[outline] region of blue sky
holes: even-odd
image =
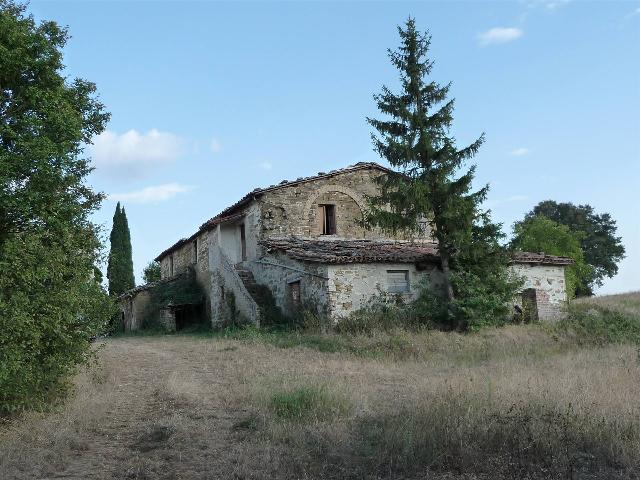
[[[96,82],[102,100],[113,115],[106,131],[90,150],[96,167],[90,183],[110,196],[96,216],[108,234],[117,198],[125,204],[131,230],[136,280],[141,283],[141,269],[157,254],[252,189],[363,161],[376,161],[365,116],[377,116],[372,96],[383,84],[396,88],[397,76],[385,53],[398,45],[397,26],[413,15],[419,27],[432,33],[433,78],[441,82],[453,81],[451,92],[456,101],[454,133],[461,146],[485,132],[487,141],[476,158],[478,186],[489,181],[491,190],[487,203],[506,230],[538,202],[547,199],[591,204],[600,212],[610,212],[617,221],[628,253],[617,276],[607,281],[600,294],[640,289],[640,30],[640,2],[590,2],[558,0],[498,2],[173,2],[33,1],[28,8],[38,19],[51,19],[68,26],[72,37],[64,55],[68,74]]]

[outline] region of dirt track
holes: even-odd
[[[246,458],[243,434],[233,426],[248,414],[237,400],[242,393],[242,358],[238,358],[238,349],[223,342],[184,338],[129,338],[106,342],[101,354],[101,366],[96,372],[80,375],[78,393],[61,412],[48,416],[32,415],[3,436],[0,478],[134,479],[142,478],[267,478],[276,473],[268,453],[262,462]]]

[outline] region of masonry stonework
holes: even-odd
[[[361,163],[353,166],[252,191],[238,202],[204,223],[196,233],[175,243],[156,258],[160,262],[162,279],[168,279],[194,267],[197,280],[206,292],[206,308],[214,325],[223,324],[230,316],[229,299],[234,298],[237,311],[254,323],[260,323],[260,308],[252,297],[250,286],[255,283],[268,286],[283,313],[293,315],[300,306],[292,305],[293,299],[306,307],[312,306],[319,312],[325,312],[335,320],[363,306],[376,294],[389,292],[389,271],[404,272],[409,280],[408,292],[400,294],[407,300],[415,298],[424,282],[436,292],[442,290],[443,280],[438,264],[437,248],[426,221],[420,235],[388,235],[377,229],[364,228],[362,221],[369,197],[378,195],[377,178],[388,173],[388,169],[372,163]],[[571,259],[521,252],[512,265],[512,271],[526,278],[525,289],[534,289],[527,299],[536,303],[538,317],[543,320],[558,318],[566,301],[564,268]],[[125,305],[131,328],[139,324],[139,309],[133,301]],[[328,216],[335,221],[335,232],[327,235],[322,226]],[[335,216],[328,214],[327,204],[334,207]]]
[[[518,264],[513,264],[510,268],[513,273],[524,278],[525,282],[522,290],[535,289],[535,299],[537,307],[537,313],[538,319],[545,321],[554,321],[561,317],[567,300],[564,266],[560,265]],[[515,303],[521,305],[521,299],[516,299]]]

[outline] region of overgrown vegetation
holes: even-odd
[[[159,283],[150,290],[150,299],[144,309],[142,329],[146,330],[160,332],[166,331],[166,327],[160,322],[160,314],[162,309],[170,307],[181,307],[186,310],[185,314],[189,316],[189,324],[199,328],[208,327],[203,307],[205,299],[205,292],[197,281],[194,267],[189,267],[184,273],[168,280]]]
[[[63,71],[62,53],[68,38],[66,29],[50,21],[37,22],[25,12],[25,7],[6,0],[0,0],[0,331],[0,413],[41,406],[63,391],[68,378],[79,364],[86,363],[90,356],[90,339],[102,330],[113,311],[113,305],[99,284],[96,267],[101,261],[98,227],[91,222],[91,215],[99,206],[103,196],[91,190],[85,183],[91,169],[89,161],[83,154],[83,146],[104,129],[109,116],[97,98],[95,85],[82,79],[68,80]]]
[[[143,271],[143,279],[146,284],[158,281],[161,279],[161,267],[159,262],[155,261],[151,261],[146,266]]]
[[[616,295],[617,303],[609,303],[606,296],[603,300],[596,298],[588,302],[575,302],[570,305],[567,317],[560,321],[555,328],[560,333],[575,336],[577,340],[583,343],[589,343],[601,345],[612,343],[634,343],[640,346],[640,295],[636,294]]]

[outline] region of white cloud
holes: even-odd
[[[168,200],[179,194],[191,191],[194,187],[185,185],[181,185],[177,183],[170,183],[161,185],[148,187],[135,191],[123,193],[115,193],[108,196],[109,200],[124,202],[139,203],[153,203]]]
[[[480,45],[485,46],[493,44],[503,44],[518,39],[523,35],[523,31],[521,29],[513,27],[495,27],[479,34],[478,38]]]
[[[271,170],[273,166],[270,162],[266,161],[259,163],[260,168],[264,169],[265,170]]]
[[[213,138],[211,141],[210,145],[210,149],[214,154],[220,152],[220,151],[222,148],[222,146],[220,142],[217,138]]]
[[[165,165],[174,161],[184,153],[184,140],[178,136],[168,132],[163,132],[153,129],[145,133],[141,133],[133,129],[121,134],[107,130],[94,138],[93,143],[89,148],[97,173],[103,173],[114,176],[140,177],[155,167]]]
[[[530,151],[529,149],[524,147],[519,147],[521,148],[517,148],[509,152],[510,155],[515,156],[522,156],[527,155],[531,152]]]

